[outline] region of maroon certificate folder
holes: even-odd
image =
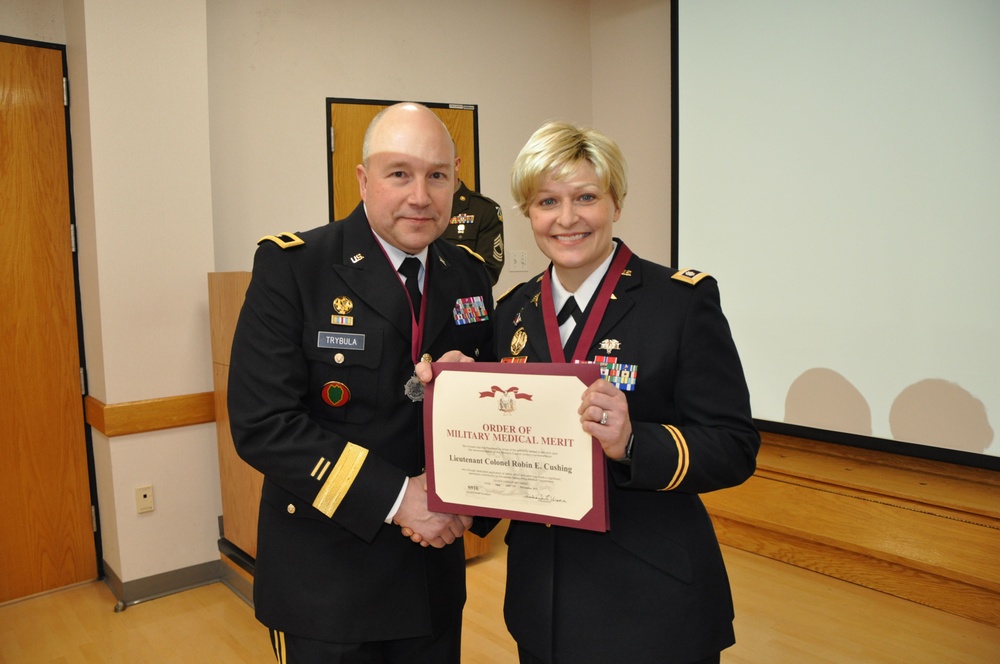
[[[433,363],[434,380],[427,386],[424,401],[424,419],[429,509],[467,515],[506,518],[601,531],[609,530],[606,459],[599,443],[583,431],[577,412],[584,389],[601,376],[598,364]]]

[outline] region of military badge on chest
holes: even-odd
[[[322,395],[323,401],[332,407],[341,407],[345,405],[350,401],[351,395],[349,388],[343,383],[339,381],[329,381],[323,386]]]
[[[622,391],[635,391],[637,375],[637,365],[631,364],[619,363],[617,357],[609,355],[599,355],[594,357],[593,362],[600,365],[601,374],[604,379],[615,385]],[[597,346],[607,353],[621,349],[621,342],[615,339],[604,339]]]
[[[527,343],[528,337],[523,327],[519,327],[513,334],[510,344],[510,350],[513,356],[501,358],[501,363],[527,363],[527,356],[519,356]]]
[[[333,307],[335,312],[331,317],[331,324],[349,326],[353,326],[354,322],[353,316],[348,315],[353,309],[353,303],[350,298],[344,296],[340,296],[333,300]]]
[[[458,298],[453,309],[453,318],[457,326],[473,323],[483,322],[489,320],[489,316],[482,296]]]
[[[363,351],[365,347],[365,335],[335,331],[318,331],[317,336],[317,348],[328,349],[338,351],[333,354],[333,361],[339,365],[345,363],[346,357],[343,351]],[[322,400],[330,407],[337,408],[345,406],[351,399],[351,392],[348,386],[340,381],[333,380],[325,383],[322,388],[321,393]],[[332,305],[335,313],[331,315],[331,325],[354,326],[354,317],[349,315],[354,307],[352,300],[346,296],[339,296],[333,300]]]
[[[470,225],[474,223],[475,217],[473,214],[466,213],[462,213],[451,217],[449,224],[455,226],[459,235],[463,235],[465,233],[467,225]]]

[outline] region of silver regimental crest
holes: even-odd
[[[423,401],[424,398],[425,386],[415,374],[409,378],[404,387],[404,393],[411,401],[416,402]]]

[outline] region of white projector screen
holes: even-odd
[[[989,468],[1000,454],[996,431],[1000,416],[1000,1],[986,0],[677,0],[676,34],[677,266],[707,270],[719,279],[725,308],[745,365],[755,419],[979,455]]]

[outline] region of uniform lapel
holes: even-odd
[[[364,212],[363,206],[359,205],[349,217],[336,223],[344,225],[343,255],[341,263],[333,268],[352,290],[367,306],[392,323],[404,337],[411,338],[410,308],[404,289],[395,271],[374,236]]]
[[[429,248],[426,269],[428,273],[425,282],[425,288],[424,297],[428,298],[427,303],[423,342],[424,348],[428,348],[441,333],[445,326],[451,323],[455,301],[459,296],[456,288],[457,280],[449,276],[452,266],[441,254],[433,242]]]
[[[514,329],[523,328],[527,336],[527,342],[525,348],[520,354],[529,356],[535,361],[550,362],[551,358],[548,347],[540,298],[541,288],[541,278],[540,276],[524,287],[531,288],[531,296],[520,311],[520,321],[514,325]],[[507,352],[512,352],[509,347],[501,349],[501,356],[506,356]],[[510,339],[503,342],[509,344]]]
[[[615,289],[613,298],[609,303],[601,322],[598,327],[594,342],[598,343],[603,339],[624,319],[627,314],[635,305],[635,301],[630,293],[632,289],[638,288],[641,284],[641,273],[639,259],[634,254],[626,266]]]

